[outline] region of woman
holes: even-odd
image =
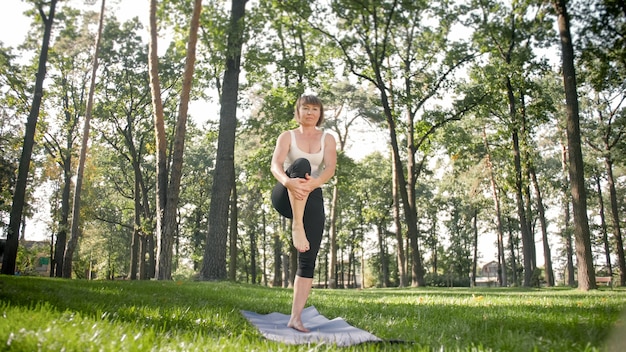
[[[324,228],[325,216],[321,186],[334,176],[336,165],[336,142],[333,136],[320,129],[324,119],[322,102],[316,96],[302,95],[295,104],[294,118],[300,126],[296,129],[283,132],[277,140],[271,163],[271,171],[278,182],[272,191],[272,204],[284,216],[292,219],[292,242],[298,253],[298,268],[296,273],[291,314],[288,326],[302,332],[310,332],[302,323],[301,314],[311,290],[316,260],[320,245]]]

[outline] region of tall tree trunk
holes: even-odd
[[[288,262],[289,269],[287,273],[287,287],[293,287],[294,285],[297,268],[297,251],[294,246],[289,246],[289,251]]]
[[[548,287],[552,287],[555,285],[554,274],[552,266],[551,252],[548,240],[547,222],[546,219],[542,195],[534,166],[530,164],[529,171],[534,188],[537,200],[537,207],[542,234],[543,249],[544,253],[545,279]]]
[[[141,173],[140,156],[133,142],[133,128],[132,124],[122,132],[124,136],[129,152],[131,163],[133,168],[134,186],[133,192],[134,210],[134,224],[131,242],[130,264],[129,271],[129,279],[133,280],[142,279],[141,274],[145,272],[144,256],[141,251],[145,248],[143,244],[142,233],[142,218],[144,210],[142,203],[144,197],[143,184],[142,186],[143,178]]]
[[[156,227],[156,242],[161,244],[161,240],[164,236],[164,217],[166,205],[168,177],[167,164],[167,143],[165,131],[164,113],[159,76],[158,41],[158,29],[156,21],[157,4],[157,0],[150,0],[149,26],[150,40],[148,49],[149,53],[148,63],[149,71],[152,105],[154,117],[156,152],[156,171],[157,179],[155,192],[156,194],[156,209],[155,213]],[[155,262],[154,273],[149,273],[151,278],[157,276],[156,269],[157,263]]]
[[[562,237],[564,242],[566,254],[567,281],[567,285],[571,287],[575,286],[574,268],[573,259],[573,247],[571,234],[572,234],[570,222],[571,218],[570,213],[570,203],[571,197],[568,193],[569,185],[567,148],[562,142],[561,144],[562,153],[561,151],[563,174],[563,198],[562,207],[564,212],[563,215],[563,219],[564,227],[562,231]]]
[[[129,271],[129,280],[135,280],[138,278],[139,268],[139,254],[141,238],[141,197],[140,182],[137,173],[139,166],[136,162],[133,162],[133,167],[135,176],[133,193],[134,207],[134,224],[131,242],[130,264]]]
[[[263,239],[262,244],[263,252],[262,263],[263,281],[263,285],[267,287],[268,285],[268,279],[267,256],[267,250],[268,246],[267,239],[267,230],[266,217],[266,213],[264,209],[262,209],[262,229]]]
[[[533,207],[533,203],[531,197],[532,192],[531,191],[531,172],[533,167],[532,158],[529,151],[531,147],[529,141],[529,134],[530,132],[527,125],[525,94],[524,95],[523,89],[520,93],[520,103],[521,111],[519,115],[521,122],[521,141],[522,145],[521,149],[524,150],[523,157],[525,161],[523,170],[524,174],[524,195],[526,215],[530,237],[532,240],[530,243],[531,247],[529,252],[532,254],[531,261],[531,265],[533,269],[533,275],[537,268],[537,264],[535,240],[535,229],[533,225],[535,223]],[[539,199],[539,206],[543,207],[543,205]],[[538,277],[533,279],[538,281]]]
[[[144,280],[155,277],[154,276],[156,264],[155,260],[154,229],[149,228],[149,232],[142,232],[140,251],[140,263],[139,265],[140,279]],[[149,219],[153,218],[149,198],[150,191],[146,185],[143,175],[140,173],[140,183],[142,195],[142,213],[143,219],[142,224],[150,223]]]
[[[513,144],[516,174],[515,191],[516,202],[522,240],[523,258],[523,267],[524,271],[523,286],[527,288],[531,286],[532,277],[534,269],[533,264],[533,256],[532,248],[534,248],[534,240],[529,227],[526,214],[523,197],[523,184],[521,168],[521,162],[518,136],[517,131],[513,131]]]
[[[498,258],[499,269],[498,272],[498,281],[500,286],[503,287],[507,286],[507,277],[506,258],[504,244],[504,232],[502,222],[500,203],[493,165],[491,161],[491,157],[489,145],[487,140],[486,129],[487,128],[483,127],[483,140],[486,152],[486,162],[490,180],[492,195],[495,211],[497,236]]]
[[[576,75],[574,63],[574,54],[572,38],[570,30],[569,17],[567,10],[567,0],[555,0],[554,7],[556,11],[562,51],[562,68],[566,102],[567,122],[567,134],[569,158],[569,170],[574,219],[574,229],[578,270],[578,288],[583,291],[597,288],[595,278],[589,226],[588,222],[584,173],[584,166],[581,145]]]
[[[402,164],[399,153],[399,146],[396,134],[396,126],[394,118],[389,107],[386,94],[382,93],[383,101],[383,105],[386,106],[385,110],[393,154],[393,162],[395,166],[395,177],[398,184],[398,188],[404,211],[405,219],[408,229],[408,238],[411,251],[411,274],[412,281],[411,286],[416,287],[425,286],[424,274],[424,270],[418,245],[418,239],[417,216],[414,210],[410,205],[406,179],[403,171]]]
[[[615,153],[616,146],[622,138],[623,133],[618,133],[616,137],[612,140],[612,130],[613,114],[610,114],[608,120],[604,117],[602,109],[598,107],[598,117],[600,125],[607,125],[602,140],[604,144],[600,147],[593,147],[597,150],[604,156],[604,162],[606,173],[606,177],[609,190],[609,194],[611,213],[611,219],[613,227],[613,235],[616,247],[617,260],[620,274],[619,285],[626,286],[626,262],[624,256],[624,249],[621,231],[621,226],[615,181],[613,173],[613,156]],[[600,203],[604,241],[605,245],[608,245],[606,225],[603,208],[603,203]],[[606,260],[610,275],[612,277],[612,271],[610,255],[610,250],[606,247]],[[600,176],[596,175],[600,200],[602,201],[600,181]],[[599,100],[597,92],[595,100]]]
[[[63,277],[63,258],[66,246],[67,238],[67,231],[69,227],[69,216],[71,192],[71,187],[72,183],[71,178],[71,153],[68,152],[66,159],[63,163],[63,174],[64,180],[61,198],[61,211],[59,223],[59,230],[57,234],[52,267],[52,273],[54,277]],[[71,143],[69,139],[67,143]]]
[[[232,181],[232,192],[230,208],[229,252],[229,281],[236,281],[237,259],[238,251],[237,245],[238,235],[238,225],[237,198],[237,188],[235,178]],[[254,260],[254,250],[251,245],[251,260]],[[252,231],[250,231],[252,238]],[[252,270],[254,271],[254,265]],[[253,276],[254,279],[254,272]]]
[[[605,259],[609,277],[613,277],[613,272],[611,262],[611,256],[610,245],[608,237],[608,233],[605,214],[604,201],[602,192],[601,181],[601,177],[596,173],[593,178],[596,182],[598,196],[599,212],[600,222],[602,234],[602,242],[604,247],[605,253]]]
[[[138,276],[139,280],[145,280],[154,277],[154,257],[155,253],[153,244],[154,242],[154,235],[151,229],[147,230],[151,232],[141,231],[140,235]],[[141,194],[141,205],[142,229],[149,221],[147,219],[151,219],[151,212],[149,200],[149,191],[146,185],[142,174],[139,173],[139,182]]]
[[[534,240],[528,224],[526,209],[523,197],[524,190],[522,172],[521,154],[519,138],[519,129],[517,126],[518,121],[514,94],[510,78],[506,78],[507,93],[509,102],[509,110],[512,126],[512,144],[514,156],[515,176],[515,195],[522,239],[523,252],[524,274],[523,287],[530,287],[534,268],[533,264],[534,252]]]
[[[290,282],[290,278],[289,261],[290,260],[289,255],[285,254],[281,254],[282,260],[281,259],[282,264],[282,287],[285,288],[289,287]]]
[[[254,285],[258,283],[257,264],[257,234],[255,229],[249,231],[250,249],[250,269],[251,281]]]
[[[512,228],[511,220],[507,216],[507,228],[509,236],[509,244],[511,256],[512,279],[512,284],[517,285],[519,284],[517,266],[517,257],[515,249],[515,243],[514,232]]]
[[[471,287],[475,287],[476,285],[477,266],[478,256],[478,230],[477,225],[478,209],[474,208],[472,216],[473,218],[473,245],[472,243],[473,250],[472,269],[471,267],[472,272],[471,279]]]
[[[318,281],[321,288],[329,288],[329,273],[330,275],[329,266],[329,244],[328,242],[322,247],[324,251],[319,253],[317,258],[324,258],[323,265],[317,265],[318,271]]]
[[[438,250],[439,243],[437,231],[437,223],[438,221],[436,213],[433,213],[429,216],[429,220],[431,224],[430,231],[429,235],[432,240],[431,245],[431,251],[432,271],[434,275],[438,275],[438,269],[439,265],[438,258]]]
[[[536,219],[534,215],[533,204],[531,197],[530,185],[529,160],[529,155],[525,151],[523,159],[525,162],[522,168],[524,174],[522,178],[524,186],[522,191],[524,203],[524,208],[526,212],[527,229],[528,229],[531,241],[530,242],[530,248],[528,252],[531,254],[531,267],[534,273],[537,269],[537,264],[535,238]],[[527,148],[526,146],[520,148],[523,150]],[[533,275],[533,280],[537,279]]]
[[[90,122],[92,115],[96,76],[98,65],[98,59],[100,48],[100,43],[103,29],[105,6],[105,0],[102,0],[99,21],[98,31],[95,44],[89,92],[83,129],[83,133],[76,177],[72,210],[72,216],[70,236],[64,255],[63,264],[63,278],[71,278],[72,274],[73,254],[78,244],[78,240],[80,236],[80,207],[82,187],[85,164],[87,156],[88,144],[90,129]]]
[[[214,174],[209,215],[209,226],[203,260],[203,266],[199,277],[205,280],[221,280],[226,278],[226,261],[227,225],[230,190],[234,177],[234,157],[235,135],[237,124],[237,106],[241,57],[244,33],[244,20],[246,0],[233,0],[232,3],[227,45],[228,56],[226,60],[226,69],[223,81],[223,91],[221,99],[220,119],[216,163]]]
[[[63,101],[66,129],[65,133],[66,141],[66,146],[64,151],[50,143],[44,143],[44,147],[49,150],[50,155],[55,155],[54,150],[57,150],[56,154],[59,159],[58,163],[61,167],[63,171],[63,184],[61,194],[61,208],[56,239],[56,243],[54,243],[54,250],[51,255],[52,259],[50,277],[62,277],[63,263],[63,258],[66,246],[69,223],[70,206],[72,179],[72,165],[76,125],[78,124],[79,118],[79,114],[70,112],[73,110],[70,106],[71,97],[68,89],[64,88],[65,93],[63,97]],[[63,78],[63,86],[67,85],[67,80]]]
[[[51,0],[49,13],[47,17],[44,12],[41,4],[38,5],[39,13],[43,20],[45,29],[39,59],[33,99],[26,125],[25,133],[22,152],[18,169],[18,173],[10,214],[9,226],[7,230],[7,238],[3,255],[3,263],[1,273],[8,275],[14,275],[15,271],[18,248],[19,236],[19,230],[21,226],[27,183],[39,112],[43,95],[43,82],[45,78],[49,46],[57,0]]]
[[[380,269],[378,277],[380,287],[387,287],[387,274],[386,253],[384,247],[384,230],[381,225],[377,225],[377,231],[378,249],[380,260]]]
[[[284,233],[286,230],[286,219],[281,216],[279,221],[281,230],[279,231],[274,231],[273,237],[273,245],[274,267],[274,276],[272,282],[273,287],[282,287],[282,242],[280,236],[280,232]]]
[[[415,220],[415,232],[409,231],[409,236],[411,248],[411,254],[413,258],[412,277],[412,287],[425,286],[424,275],[425,271],[423,267],[421,255],[418,245],[419,232],[417,229],[417,215],[416,196],[415,191],[418,172],[416,169],[415,155],[417,150],[414,139],[415,133],[415,124],[414,126],[415,117],[413,111],[407,110],[408,121],[407,122],[408,127],[407,138],[407,168],[406,187],[408,211],[409,208],[411,215]]]
[[[177,222],[178,204],[180,192],[180,184],[182,176],[183,157],[190,95],[196,58],[196,47],[198,36],[199,22],[202,6],[202,0],[195,0],[190,25],[182,87],[179,105],[172,151],[171,173],[166,188],[166,192],[160,195],[166,197],[162,218],[162,230],[160,238],[157,244],[157,255],[156,278],[160,280],[171,280],[173,260],[172,255],[173,247],[177,233],[178,224]]]
[[[139,244],[138,279],[141,280],[145,280],[149,279],[148,272],[148,264],[146,256],[148,249],[148,238],[147,234],[143,233],[139,238],[140,241]]]
[[[395,228],[396,241],[397,261],[399,277],[399,287],[404,287],[408,286],[407,282],[406,263],[404,246],[404,242],[402,234],[402,228],[400,216],[400,203],[398,191],[398,184],[396,174],[396,166],[394,162],[392,162],[392,186],[393,208],[393,212]]]
[[[339,186],[336,181],[333,185],[333,191],[330,205],[329,226],[330,258],[330,267],[335,268],[337,267],[337,225],[338,213],[339,191]],[[336,133],[339,141],[339,152],[345,152],[346,142],[348,138],[349,129],[353,122],[354,122],[358,115],[350,119],[344,120],[343,129],[338,125],[338,121],[342,120],[341,116],[344,106],[343,100],[334,110],[334,115],[331,120],[334,122],[331,125],[332,130]],[[330,288],[335,289],[337,286],[337,281],[336,270],[334,270],[328,284]]]
[[[613,161],[610,155],[605,157],[605,165],[609,190],[611,209],[611,217],[613,228],[613,235],[616,247],[616,250],[620,275],[619,282],[619,286],[626,286],[626,265],[623,241],[621,231],[621,224],[619,215],[620,211],[618,205],[617,194],[613,172]]]

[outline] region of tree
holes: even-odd
[[[476,70],[471,72],[476,85],[487,94],[481,109],[481,114],[489,119],[485,121],[489,130],[495,129],[495,136],[504,133],[508,134],[512,156],[506,159],[513,161],[510,182],[513,187],[523,247],[524,278],[523,285],[530,286],[536,267],[536,251],[532,224],[534,214],[530,188],[536,156],[531,151],[535,150],[532,138],[535,126],[541,126],[551,111],[551,102],[545,102],[535,78],[545,76],[548,69],[544,59],[536,53],[536,49],[544,47],[549,43],[546,38],[551,29],[543,19],[545,10],[531,2],[514,2],[508,5],[498,1],[474,1],[472,6],[476,9],[470,17],[477,30],[472,35],[472,41],[485,56],[486,64],[477,63]],[[542,211],[543,200],[537,198],[536,202],[543,229],[547,227]],[[537,196],[541,196],[540,190],[535,188]],[[498,122],[502,123],[502,127],[498,127]]]
[[[625,95],[620,96],[619,91],[612,94],[606,94],[596,93],[596,98],[592,103],[596,110],[597,121],[588,123],[591,137],[587,141],[592,148],[599,156],[603,161],[609,194],[610,216],[620,273],[619,286],[626,286],[626,265],[622,235],[620,215],[614,170],[615,161],[619,158],[618,146],[626,133],[626,117],[623,113],[619,113],[625,108],[621,105],[626,99]]]
[[[228,229],[227,224],[230,194],[234,178],[234,157],[235,135],[237,124],[237,104],[238,100],[241,53],[243,44],[245,23],[244,24],[245,7],[247,0],[232,0],[230,24],[228,34],[226,69],[223,81],[223,92],[221,96],[220,121],[216,162],[214,173],[209,214],[209,227],[200,277],[205,280],[220,280],[227,278],[226,265],[226,249]]]
[[[93,61],[91,73],[90,84],[86,107],[81,146],[76,174],[76,179],[74,191],[70,237],[65,250],[63,261],[63,278],[71,278],[72,272],[72,261],[75,250],[78,244],[79,233],[81,192],[83,180],[85,163],[87,154],[90,126],[90,122],[92,115],[94,96],[95,92],[96,76],[98,65],[98,56],[100,48],[100,44],[104,21],[105,0],[102,0],[98,26],[98,30],[95,41],[95,47],[93,55]]]
[[[498,272],[498,281],[501,287],[505,287],[507,284],[506,263],[506,259],[504,247],[504,231],[502,221],[502,216],[499,191],[494,173],[493,164],[491,161],[491,155],[486,132],[484,127],[483,130],[483,138],[486,156],[486,160],[485,161],[486,165],[491,188],[492,200],[494,204],[495,215],[497,236],[498,258],[499,269]]]
[[[27,121],[23,145],[10,215],[9,226],[7,232],[7,241],[5,246],[1,274],[13,275],[15,271],[16,260],[17,256],[19,230],[21,225],[25,199],[26,189],[37,124],[43,95],[43,84],[46,74],[46,68],[50,41],[56,8],[58,0],[50,0],[48,15],[44,11],[44,1],[39,1],[35,3],[44,26],[44,33],[39,58],[32,103]]]
[[[571,193],[568,188],[570,184],[569,179],[568,154],[566,145],[560,137],[562,174],[561,189],[561,200],[563,215],[563,227],[561,231],[561,237],[565,247],[564,251],[566,259],[567,285],[571,287],[575,287],[575,283],[573,255],[574,249],[572,243],[572,235],[573,229],[571,223],[571,214],[570,210],[571,200]]]
[[[579,65],[582,85],[583,100],[586,96],[588,108],[595,110],[596,121],[583,121],[583,126],[592,135],[587,141],[603,161],[608,189],[610,209],[610,217],[620,275],[618,284],[626,286],[626,266],[621,221],[614,170],[616,165],[624,162],[619,147],[625,138],[626,128],[624,81],[626,77],[625,47],[626,39],[626,7],[623,1],[588,1],[589,7],[593,7],[596,11],[589,11],[580,14],[583,29],[580,32],[581,52]]]
[[[154,246],[153,209],[151,192],[153,188],[153,169],[148,160],[149,149],[153,144],[153,126],[150,120],[150,92],[148,88],[147,56],[145,50],[145,44],[138,34],[142,26],[136,18],[123,24],[110,20],[104,31],[100,60],[103,66],[99,85],[100,103],[96,107],[96,116],[100,117],[96,122],[94,128],[97,133],[96,140],[115,152],[121,163],[127,163],[126,167],[120,170],[116,167],[110,178],[119,185],[114,189],[121,195],[133,200],[133,232],[130,258],[129,279],[148,279],[154,272]]]
[[[184,175],[181,186],[181,207],[186,210],[181,210],[180,242],[189,244],[181,249],[180,255],[192,260],[192,268],[195,273],[200,272],[208,227],[208,218],[210,199],[210,193],[212,181],[211,175],[215,166],[215,161],[217,133],[217,128],[213,125],[207,125],[208,131],[204,132],[192,125],[188,130],[188,137],[189,143],[185,154]]]
[[[90,66],[94,63],[89,49],[93,46],[93,37],[86,27],[92,22],[85,16],[86,21],[81,25],[78,10],[66,9],[63,14],[63,20],[59,25],[59,35],[50,53],[50,62],[52,69],[52,91],[47,95],[52,107],[62,107],[53,111],[42,122],[39,129],[43,135],[43,146],[52,161],[57,164],[61,172],[60,187],[60,208],[52,211],[59,214],[54,217],[58,220],[55,248],[51,266],[51,276],[63,277],[63,267],[68,231],[70,227],[70,216],[73,160],[76,156],[76,143],[79,137],[79,121],[85,110],[85,101],[89,85],[88,73]]]
[[[328,128],[333,131],[339,140],[339,153],[345,153],[350,131],[355,122],[359,118],[364,118],[372,108],[369,97],[366,92],[346,83],[333,86],[329,89],[328,97],[324,96],[326,111],[333,111],[335,115],[327,119]],[[329,288],[336,288],[337,246],[337,227],[338,205],[340,189],[339,182],[334,182],[330,206],[329,225],[330,257],[330,261],[331,275],[329,281]],[[348,184],[353,182],[353,175],[344,179]],[[338,181],[341,177],[337,177]]]
[[[167,144],[165,130],[165,125],[161,86],[159,75],[158,42],[157,13],[157,0],[150,0],[149,26],[150,38],[148,53],[148,63],[152,103],[152,112],[154,116],[156,155],[156,210],[155,216],[156,222],[156,237],[159,248],[163,248],[160,241],[167,241],[162,237],[174,235],[164,233],[164,214],[166,207],[168,176],[167,173]],[[165,251],[162,254],[167,257],[169,252]],[[171,238],[168,243],[174,242]],[[163,258],[159,261],[163,262]]]
[[[379,273],[378,278],[378,287],[387,287],[391,286],[391,264],[388,257],[387,239],[388,235],[387,229],[393,219],[389,209],[392,205],[393,199],[391,196],[392,182],[392,174],[388,171],[391,169],[390,160],[379,153],[374,153],[367,156],[357,164],[356,174],[354,171],[350,172],[351,179],[356,178],[362,181],[351,187],[356,188],[357,197],[363,201],[364,205],[363,214],[364,226],[375,227],[377,236],[377,249],[378,267],[374,270]]]
[[[198,36],[199,23],[202,6],[202,0],[195,0],[190,25],[182,87],[179,104],[172,153],[172,162],[170,168],[167,167],[167,152],[163,106],[159,76],[157,44],[157,25],[156,20],[157,0],[150,0],[150,26],[149,67],[155,128],[157,151],[156,161],[157,165],[157,207],[156,211],[157,237],[157,256],[155,277],[160,280],[171,280],[172,264],[172,252],[177,226],[178,204],[179,200],[187,119],[187,115],[196,58],[196,47]]]
[[[11,49],[3,47],[0,43],[0,88],[1,93],[0,98],[0,148],[3,152],[0,158],[0,212],[3,220],[0,220],[0,224],[4,229],[8,224],[4,221],[10,213],[20,154],[22,148],[20,136],[24,136],[24,125],[21,120],[15,118],[15,116],[27,116],[29,109],[29,98],[27,80],[28,75],[25,69],[15,62],[16,56]]]
[[[556,14],[561,46],[563,81],[565,92],[567,129],[566,127],[569,162],[570,189],[572,198],[574,221],[574,229],[576,248],[576,255],[578,266],[578,289],[585,291],[596,289],[595,274],[593,266],[593,258],[591,250],[591,239],[587,214],[586,194],[584,172],[583,156],[582,155],[577,86],[574,59],[573,39],[570,30],[570,21],[567,9],[568,0],[555,0],[553,4]]]
[[[550,126],[557,111],[555,107],[559,105],[554,100],[555,95],[560,96],[561,90],[555,86],[551,73],[540,64],[538,66],[539,78],[530,80],[524,84],[520,94],[522,106],[521,110],[522,128],[521,127],[525,163],[524,168],[527,184],[525,194],[528,209],[535,209],[534,216],[539,221],[543,246],[544,264],[544,277],[546,285],[550,287],[555,285],[551,248],[549,238],[546,195],[550,184],[549,180],[555,178],[558,173],[558,169],[549,167],[552,159],[542,155],[541,147],[542,141],[538,131],[544,130],[546,125]],[[538,279],[539,272],[536,268],[533,280]],[[555,140],[553,135],[547,136],[551,143]],[[531,212],[529,218],[533,218],[533,212]],[[534,195],[534,203],[530,197]]]
[[[332,4],[332,15],[337,21],[339,31],[328,31],[326,26],[331,14],[321,10],[317,10],[313,26],[333,40],[341,48],[346,69],[360,79],[376,87],[380,96],[380,103],[387,123],[400,196],[408,232],[411,254],[412,286],[421,286],[425,285],[417,224],[417,210],[415,206],[415,184],[428,155],[428,144],[433,133],[447,122],[461,118],[461,112],[426,112],[422,115],[418,114],[443,91],[452,80],[454,72],[471,58],[463,44],[449,41],[448,36],[454,17],[449,14],[458,11],[443,4],[439,7],[432,4],[392,1],[375,1],[364,3],[353,1],[339,1]],[[406,162],[403,164],[400,148],[402,144],[401,135],[406,135]],[[427,23],[418,19],[430,16],[439,20]],[[402,116],[407,117],[403,123],[398,119]]]

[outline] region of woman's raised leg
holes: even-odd
[[[307,239],[304,227],[303,219],[304,215],[304,211],[308,198],[308,196],[303,199],[297,199],[289,191],[289,197],[292,209],[293,218],[292,219],[292,239],[294,247],[300,252],[304,252],[310,249],[310,245]]]

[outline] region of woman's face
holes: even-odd
[[[302,125],[312,126],[316,126],[321,114],[321,108],[319,105],[307,104],[302,104],[298,110],[299,120],[298,122]]]

